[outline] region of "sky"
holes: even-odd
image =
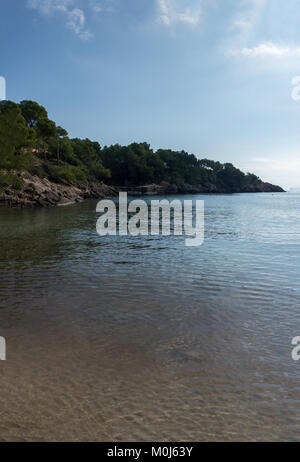
[[[167,148],[189,151],[199,157],[232,163],[243,170],[258,174],[263,179],[287,188],[300,186],[300,89],[296,77],[300,75],[300,0],[175,0],[1,0],[0,57],[0,75],[6,79],[7,99],[18,102],[25,99],[35,100],[46,107],[50,118],[67,129],[71,137],[89,138],[100,142],[102,146],[118,143],[149,142],[154,149]]]

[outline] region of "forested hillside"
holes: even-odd
[[[148,143],[134,143],[127,146],[115,145],[101,148],[99,142],[87,139],[69,138],[67,131],[49,119],[46,109],[34,101],[23,101],[19,104],[9,101],[1,101],[0,106],[0,186],[12,185],[17,189],[22,187],[22,181],[18,175],[18,171],[26,171],[41,178],[46,178],[53,182],[68,185],[80,185],[93,181],[102,181],[108,184],[126,187],[165,182],[177,185],[184,191],[186,185],[209,185],[209,192],[235,192],[256,190],[263,184],[259,178],[253,174],[244,173],[229,163],[224,164],[206,159],[199,159],[194,155],[183,151],[175,152],[171,150],[161,149],[153,151]]]

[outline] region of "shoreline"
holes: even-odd
[[[101,182],[93,182],[79,186],[74,186],[55,183],[45,178],[41,178],[26,172],[20,172],[16,174],[23,181],[23,186],[18,191],[11,186],[4,188],[0,191],[0,204],[15,208],[32,208],[58,206],[65,206],[81,202],[86,199],[93,198],[109,198],[117,196],[118,190]]]
[[[139,186],[132,186],[124,187],[108,185],[102,182],[92,182],[87,184],[76,186],[55,183],[45,178],[41,178],[24,171],[22,172],[15,172],[24,185],[20,188],[16,189],[12,186],[4,187],[0,192],[0,205],[16,208],[31,208],[72,205],[83,201],[90,198],[101,199],[117,197],[120,192],[126,192],[132,196],[140,196],[180,194],[224,194],[247,193],[274,193],[285,192],[281,187],[273,185],[269,183],[260,182],[242,189],[221,189],[210,183],[196,185],[182,184],[178,185],[165,182],[158,184],[154,184]]]

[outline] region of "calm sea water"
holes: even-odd
[[[96,233],[96,200],[68,207],[36,210],[15,210],[0,207],[0,334],[7,340],[7,362],[0,362],[0,440],[168,441],[300,440],[300,364],[291,359],[291,338],[300,335],[300,194],[246,194],[192,197],[205,200],[206,232],[204,245],[198,248],[186,248],[183,237],[99,237]]]

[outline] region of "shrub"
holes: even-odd
[[[0,173],[0,189],[3,189],[10,186],[14,188],[16,190],[21,190],[24,184],[22,179],[16,175],[12,173]]]
[[[76,167],[65,164],[57,166],[53,165],[47,165],[48,176],[51,181],[58,183],[62,183],[68,185],[76,185],[87,182],[87,175],[81,167]]]

